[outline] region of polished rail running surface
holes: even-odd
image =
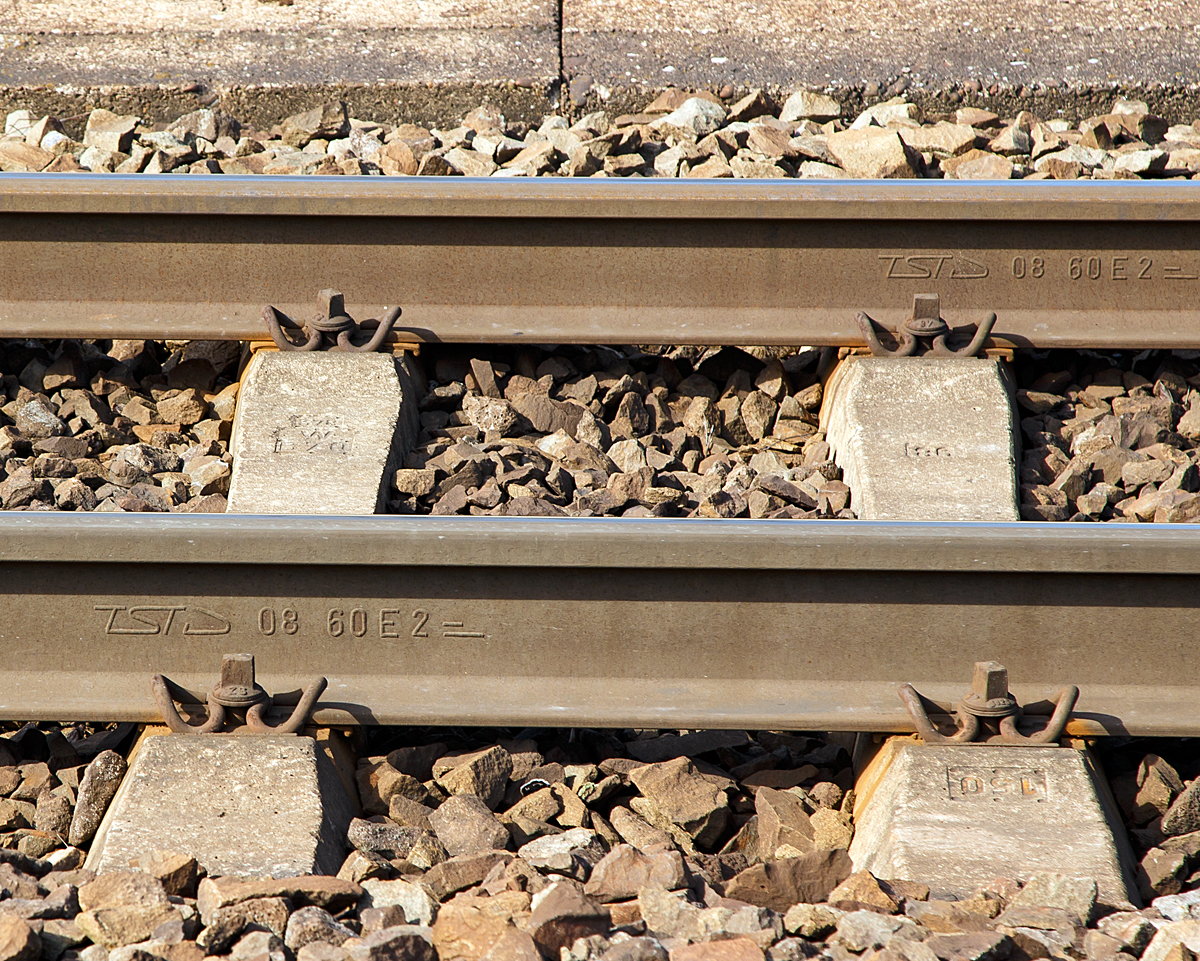
[[[1185,667],[1200,601],[1200,542],[1188,528],[1163,526],[655,520],[198,516],[132,517],[11,514],[0,518],[0,718],[154,719],[150,675],[162,672],[198,698],[213,682],[222,653],[253,652],[266,689],[292,692],[320,673],[331,682],[314,715],[319,722],[703,727],[891,731],[913,730],[895,689],[907,681],[947,711],[968,688],[973,661],[992,658],[1008,666],[1014,695],[1039,712],[1065,683],[1082,689],[1071,733],[1200,734],[1196,683]]]
[[[1071,182],[1058,183],[532,180],[528,182],[434,178],[215,177],[0,174],[0,332],[14,336],[150,337],[254,339],[267,334],[260,314],[267,303],[305,319],[318,288],[337,287],[356,318],[403,307],[399,330],[416,340],[456,342],[778,344],[857,345],[863,340],[854,319],[860,309],[893,328],[909,315],[915,293],[939,294],[945,319],[963,328],[996,311],[995,341],[1002,345],[1119,348],[1200,348],[1200,192],[1195,183]]]

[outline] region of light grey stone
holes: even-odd
[[[373,514],[384,506],[393,473],[401,464],[418,432],[416,395],[406,362],[385,354],[259,352],[251,362],[240,390],[230,449],[234,456],[234,469],[229,489],[227,513],[260,513]]]
[[[359,904],[359,910],[397,906],[402,910],[406,921],[411,924],[431,925],[436,917],[438,905],[426,888],[417,883],[404,880],[367,879],[361,883],[365,893]]]
[[[1158,897],[1151,902],[1151,906],[1159,911],[1165,918],[1174,921],[1200,917],[1200,889],[1177,894]]]
[[[996,877],[1030,878],[1044,872],[1095,880],[1101,902],[1117,906],[1136,904],[1137,888],[1132,875],[1133,856],[1124,830],[1088,752],[1059,747],[1036,747],[924,745],[890,740],[874,763],[878,776],[873,791],[856,818],[856,831],[849,850],[855,868],[883,878],[919,878],[930,885],[935,896],[967,897]]]
[[[841,108],[838,102],[825,94],[805,89],[801,89],[789,96],[782,108],[780,119],[788,122],[804,119],[810,119],[820,122],[824,122],[841,116]]]
[[[518,855],[531,865],[548,873],[563,874],[582,880],[586,880],[593,866],[601,860],[605,852],[596,833],[586,828],[573,828],[561,834],[544,836],[531,841],[519,848]]]
[[[346,830],[352,815],[351,803],[332,763],[312,738],[275,735],[233,737],[225,735],[155,736],[145,740],[100,826],[86,861],[86,868],[99,872],[123,867],[149,850],[168,849],[194,857],[210,876],[286,878],[309,874],[335,874],[343,861]],[[263,831],[264,817],[269,815],[271,828]]]
[[[1081,927],[1090,923],[1096,906],[1097,890],[1096,881],[1089,877],[1067,876],[1055,873],[1039,872],[1027,878],[1024,887],[1008,901],[1007,910],[1015,912],[1027,908],[1051,908],[1064,911]]]
[[[896,359],[850,357],[829,379],[821,423],[852,493],[851,507],[862,520],[905,520],[1016,521],[1020,519],[1014,447],[1014,418],[1008,388],[996,361],[981,359]]]
[[[906,917],[896,917],[884,915],[870,910],[859,910],[842,915],[838,920],[836,939],[852,951],[861,952],[869,948],[879,948],[885,946],[894,936],[903,936],[915,937],[918,930],[917,924]]]
[[[708,100],[700,98],[689,98],[678,109],[655,121],[651,125],[655,127],[670,126],[691,130],[699,138],[711,133],[720,127],[726,116],[725,108]]]

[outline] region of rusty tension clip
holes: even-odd
[[[207,697],[208,719],[199,724],[188,723],[180,714],[173,699],[170,682],[160,673],[151,678],[152,692],[164,723],[175,734],[205,734],[219,732],[229,716],[238,717],[243,713],[246,732],[261,734],[295,734],[301,730],[316,702],[327,686],[326,677],[318,677],[306,687],[288,719],[275,727],[267,723],[263,716],[273,700],[255,680],[254,656],[249,654],[225,654],[222,659],[220,680]]]
[[[272,306],[264,307],[263,317],[274,343],[283,351],[309,352],[323,349],[335,349],[344,352],[372,352],[381,347],[401,314],[401,308],[390,308],[377,320],[368,320],[359,324],[346,314],[343,293],[332,289],[323,289],[318,294],[318,315],[306,325],[301,325]],[[375,325],[369,339],[362,343],[354,343],[351,337]],[[285,333],[285,329],[299,330],[308,338],[304,343],[294,341]]]
[[[975,334],[966,346],[956,349],[949,347],[946,341],[952,330],[940,315],[940,297],[936,294],[916,294],[912,314],[895,335],[899,344],[894,350],[883,346],[875,329],[875,322],[864,312],[859,312],[856,321],[873,356],[886,357],[915,357],[920,341],[931,341],[926,346],[930,355],[937,357],[972,357],[978,354],[986,341],[997,319],[995,313],[990,313],[977,327]]]
[[[982,741],[992,744],[1026,746],[1054,746],[1061,737],[1078,698],[1079,690],[1075,685],[1066,686],[1056,695],[1054,712],[1043,730],[1024,736],[1017,729],[1017,721],[1022,715],[1022,709],[1008,691],[1008,670],[995,661],[975,663],[971,692],[962,699],[955,713],[958,728],[953,735],[944,735],[937,731],[930,720],[921,696],[911,684],[902,685],[898,692],[919,734],[927,744],[969,744],[983,731],[985,735]]]

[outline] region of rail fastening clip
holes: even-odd
[[[971,692],[961,699],[956,711],[957,729],[953,735],[942,735],[930,721],[923,699],[911,684],[903,684],[898,691],[918,733],[927,744],[970,744],[983,732],[985,743],[1020,746],[1054,746],[1061,737],[1078,698],[1079,690],[1075,685],[1067,685],[1056,695],[1054,712],[1043,730],[1024,736],[1016,728],[1017,721],[1022,715],[1022,709],[1008,691],[1008,673],[1005,667],[995,661],[975,662]]]
[[[978,354],[990,334],[997,318],[995,313],[990,313],[978,326],[969,344],[955,350],[945,343],[952,330],[940,315],[940,297],[936,294],[916,294],[912,314],[895,335],[899,345],[894,349],[884,348],[875,329],[875,322],[864,312],[859,312],[856,321],[873,356],[886,357],[915,357],[919,344],[927,340],[927,352],[934,357],[972,357]]]
[[[244,733],[271,734],[296,734],[301,730],[315,704],[328,685],[325,677],[317,677],[306,687],[288,719],[275,726],[270,725],[264,718],[265,711],[270,707],[272,699],[263,688],[256,683],[254,657],[250,654],[225,654],[222,659],[220,680],[207,696],[208,718],[200,724],[191,724],[181,716],[173,698],[171,682],[162,674],[153,675],[151,682],[152,693],[164,723],[175,734],[208,734],[220,731],[228,719],[244,714]]]
[[[306,325],[301,325],[269,304],[264,308],[263,317],[274,343],[283,351],[311,352],[323,349],[368,353],[381,347],[401,314],[399,307],[389,309],[377,320],[368,320],[359,324],[346,314],[343,293],[333,289],[323,289],[318,294],[318,312],[316,317]],[[361,331],[369,330],[373,324],[375,328],[367,341],[356,344],[351,338]],[[294,341],[285,333],[285,329],[302,331],[307,339],[303,342]]]

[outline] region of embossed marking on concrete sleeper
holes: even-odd
[[[290,415],[288,424],[271,429],[272,452],[276,454],[326,454],[347,455],[353,452],[355,433],[354,429],[347,427],[344,418],[339,415],[328,414],[315,417],[300,415]]]
[[[950,800],[979,800],[1001,802],[1006,800],[1044,802],[1048,797],[1048,787],[1045,771],[1015,767],[973,768],[946,767],[948,792]]]
[[[919,444],[906,442],[904,446],[904,456],[912,458],[943,458],[948,459],[954,457],[951,448],[940,445],[933,445]]]

